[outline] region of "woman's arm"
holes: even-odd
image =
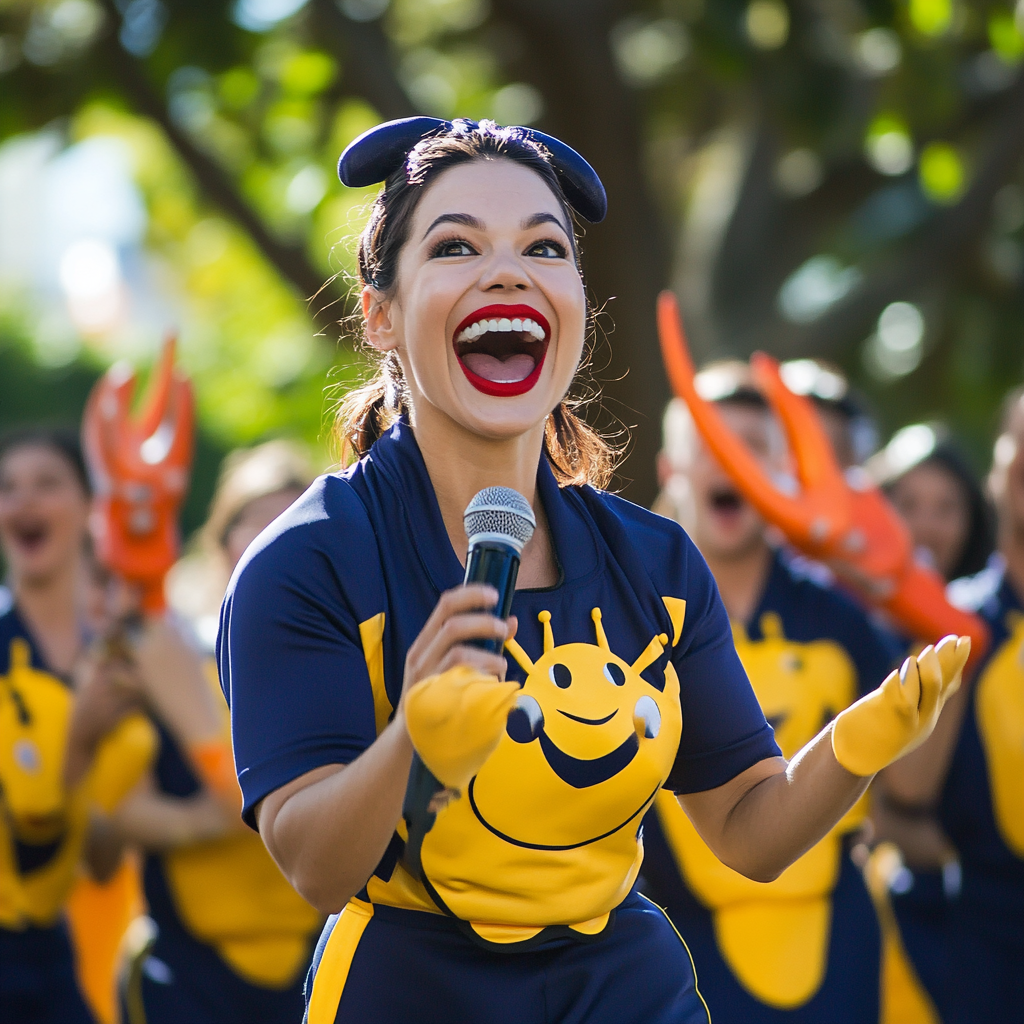
[[[892,673],[882,685],[845,710],[787,764],[781,757],[763,760],[717,789],[679,797],[681,804],[708,845],[724,863],[756,881],[771,881],[825,835],[867,788],[875,772],[920,746],[934,729],[946,696],[954,694],[970,649],[969,641],[947,638],[935,648],[928,647],[916,658],[907,659],[899,673]]]
[[[369,748],[348,765],[327,765],[310,771],[268,795],[256,808],[257,822],[266,846],[290,882],[313,906],[325,913],[339,912],[353,895],[362,889],[386,850],[400,817],[413,751],[405,719],[404,696],[415,683],[461,664],[503,679],[506,665],[503,657],[464,644],[473,638],[505,640],[515,632],[514,618],[507,623],[479,610],[493,608],[498,598],[492,587],[473,585],[446,591],[407,654],[402,696],[393,719]]]
[[[679,796],[679,801],[703,839],[724,864],[755,881],[770,882],[825,835],[867,789],[871,779],[854,775],[839,764],[831,747],[831,723],[788,763],[781,757],[762,760],[722,786],[709,791]]]
[[[237,814],[229,816],[220,802],[204,790],[190,797],[169,796],[160,792],[151,773],[124,801],[110,820],[110,825],[123,845],[136,846],[148,851],[159,852],[219,838],[235,828],[244,827],[238,821]]]

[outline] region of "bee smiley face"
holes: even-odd
[[[610,650],[602,625],[600,609],[592,612],[598,643],[555,646],[548,612],[540,613],[545,635],[544,655],[534,663],[514,640],[508,650],[528,674],[499,747],[470,786],[468,793],[475,816],[494,834],[518,846],[546,850],[571,849],[597,841],[637,821],[667,775],[677,749],[681,727],[677,678],[669,664],[663,690],[646,681],[640,673],[660,657],[668,640],[664,634],[654,638],[632,665]]]

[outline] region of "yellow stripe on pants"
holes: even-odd
[[[373,905],[352,898],[341,913],[328,940],[316,972],[310,997],[308,1020],[309,1024],[333,1024],[356,950],[366,927],[373,915]]]

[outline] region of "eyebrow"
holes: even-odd
[[[551,213],[536,213],[523,221],[521,226],[523,231],[531,229],[545,223],[551,223],[556,225],[565,233],[567,237],[572,237],[570,233],[560,219]]]
[[[480,219],[472,215],[464,213],[447,213],[439,216],[430,224],[423,236],[425,238],[439,225],[445,223],[455,223],[481,231],[485,230],[485,225]],[[572,237],[570,233],[560,219],[551,213],[541,212],[524,219],[520,228],[525,231],[546,223],[552,223],[559,227],[568,237]]]
[[[426,238],[434,228],[443,223],[455,223],[478,230],[484,230],[485,226],[482,221],[471,215],[463,213],[448,213],[437,217],[429,226],[423,237]]]

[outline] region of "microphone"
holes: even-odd
[[[535,532],[536,522],[530,503],[514,489],[503,487],[489,487],[477,492],[464,512],[464,523],[469,542],[465,582],[489,584],[498,591],[498,600],[493,614],[502,619],[508,618],[513,600],[522,550]],[[421,878],[421,850],[424,837],[434,825],[437,813],[447,801],[438,798],[446,788],[428,769],[418,754],[414,752],[402,811],[408,830],[403,861],[414,877]],[[499,655],[504,644],[498,638],[469,640],[467,644]]]

